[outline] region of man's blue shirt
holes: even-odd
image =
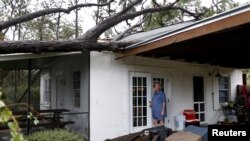
[[[164,112],[164,114],[162,117],[161,114],[164,101],[166,105],[165,94],[163,91],[157,91],[159,92],[154,92],[154,94],[152,98],[152,115],[154,119],[159,120],[163,120],[165,114],[165,110]]]

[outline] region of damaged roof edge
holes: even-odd
[[[22,53],[6,54],[1,54],[0,57],[0,62],[7,61],[17,60],[28,59],[42,58],[51,57],[60,56],[71,55],[76,54],[80,54],[83,52],[77,51],[75,52],[59,53],[52,52],[52,53],[35,54],[29,53]]]
[[[131,49],[150,43],[159,40],[168,36],[183,32],[190,29],[205,25],[212,22],[226,18],[231,16],[245,12],[250,10],[250,3],[246,3],[248,4],[243,5],[227,11],[214,16],[203,19],[204,20],[197,21],[193,23],[183,27],[178,28],[174,30],[164,33],[161,34],[145,40],[139,42],[131,45],[124,48],[122,49]]]

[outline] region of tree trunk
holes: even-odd
[[[80,10],[76,9],[75,12],[75,38],[77,39],[79,36],[79,28],[78,25],[79,27],[78,22],[78,11]],[[75,5],[79,4],[78,3],[78,0],[75,0]]]

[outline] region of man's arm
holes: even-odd
[[[166,105],[165,100],[162,105],[161,117],[162,116],[163,116],[165,112],[165,103]]]

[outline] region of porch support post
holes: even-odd
[[[27,109],[27,114],[28,116],[30,112],[30,108],[31,104],[30,106],[31,102],[30,104],[31,99],[30,101],[31,95],[31,59],[29,59],[28,62],[28,105],[29,107]],[[27,134],[31,133],[30,132],[30,118],[28,118],[27,121]]]
[[[242,78],[243,82],[243,85],[247,85],[247,77],[246,73],[243,73],[242,76],[243,80]]]

